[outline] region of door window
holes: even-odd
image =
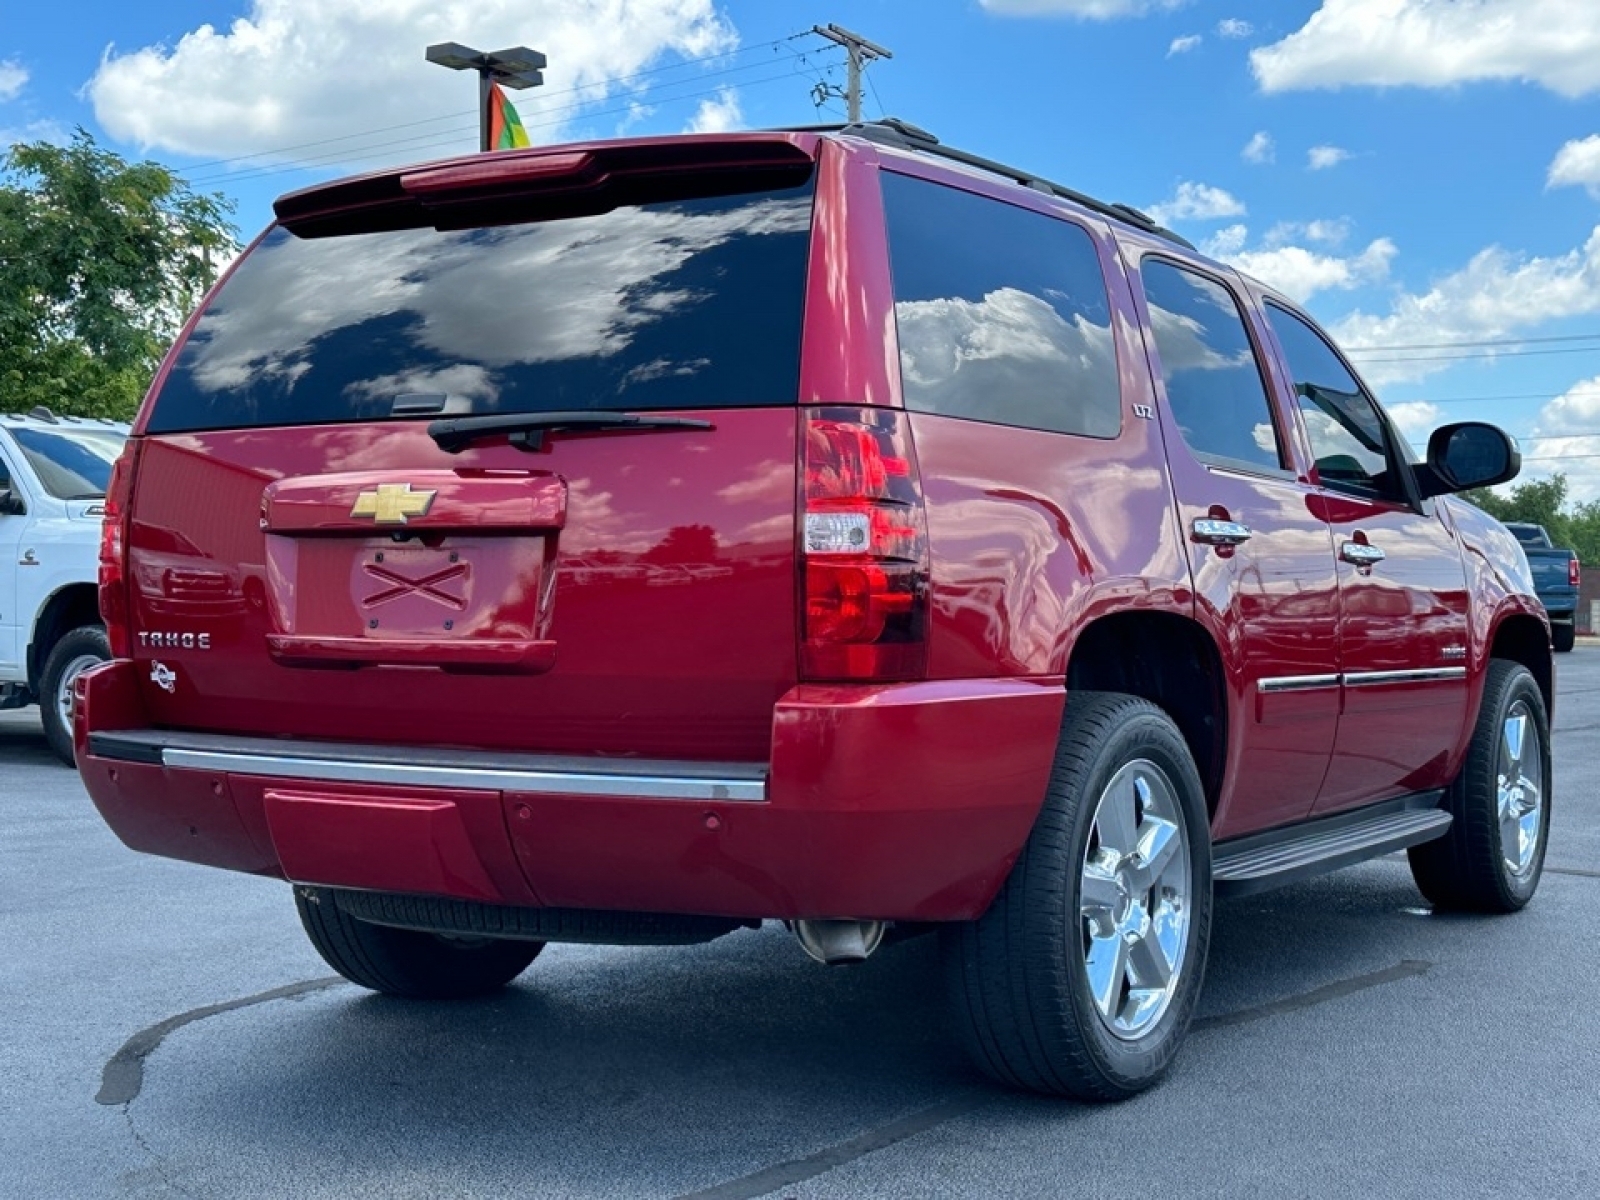
[[[1375,405],[1329,344],[1314,328],[1288,311],[1269,303],[1266,307],[1268,321],[1280,343],[1293,383],[1296,400],[1309,439],[1320,483],[1332,489],[1399,502],[1407,498],[1396,467],[1395,452],[1384,421]]]
[[[1140,268],[1169,409],[1189,447],[1200,460],[1278,474],[1284,470],[1281,448],[1262,374],[1237,301],[1221,283],[1161,259],[1146,259]]]

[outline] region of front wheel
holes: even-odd
[[[1446,836],[1411,848],[1407,853],[1415,882],[1426,898],[1438,907],[1493,913],[1519,911],[1533,896],[1541,875],[1549,827],[1551,764],[1548,720],[1542,693],[1530,672],[1520,664],[1496,658],[1489,663],[1481,705],[1465,762],[1446,794],[1444,806],[1454,817]]]
[[[543,942],[437,934],[382,925],[360,920],[343,911],[327,889],[296,886],[294,892],[299,916],[310,941],[329,966],[352,983],[386,994],[417,999],[463,999],[483,995],[505,986],[523,972],[543,948]]]
[[[110,659],[110,646],[105,630],[99,625],[86,625],[71,630],[58,640],[46,658],[40,681],[40,704],[42,724],[50,749],[68,766],[75,765],[73,738],[74,681],[79,674]]]
[[[1202,785],[1182,735],[1164,711],[1142,699],[1120,694],[1079,692],[1070,698],[1043,809],[1005,885],[983,918],[946,928],[942,946],[950,1003],[959,1033],[978,1066],[1001,1082],[1039,1092],[1096,1100],[1124,1100],[1161,1079],[1184,1037],[1200,991],[1212,918],[1210,846]]]

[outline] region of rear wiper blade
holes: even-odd
[[[709,429],[714,427],[710,421],[672,416],[583,410],[521,414],[488,414],[440,419],[429,423],[427,433],[446,453],[457,453],[475,441],[509,432],[512,444],[529,451],[541,450],[545,433],[564,430],[591,432],[682,428]]]

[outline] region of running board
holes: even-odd
[[[1453,817],[1437,807],[1441,793],[1430,793],[1355,812],[1219,844],[1213,854],[1213,880],[1217,894],[1237,896],[1268,890],[1440,837],[1446,833]]]

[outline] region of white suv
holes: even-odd
[[[0,414],[0,708],[15,708],[39,701],[44,729],[52,750],[68,764],[73,762],[71,715],[72,680],[84,669],[110,657],[99,613],[96,588],[101,520],[109,472],[129,433],[126,425],[103,420],[58,417],[39,407],[27,415]]]

